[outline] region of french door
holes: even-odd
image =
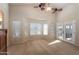
[[[64,25],[64,36],[65,40],[71,43],[75,43],[75,38],[76,32],[75,21],[71,21],[73,22],[66,22]]]
[[[69,42],[74,44],[75,42],[75,32],[76,34],[75,29],[76,29],[75,25],[75,21],[70,21],[72,22],[59,23],[57,25],[57,39],[58,39]]]

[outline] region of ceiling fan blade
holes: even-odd
[[[52,8],[52,10],[58,9],[56,8]]]
[[[34,8],[38,8],[38,6],[34,6]]]
[[[41,8],[42,11],[46,10],[44,9],[46,8]]]
[[[58,9],[56,10],[58,11],[62,11],[62,8]]]

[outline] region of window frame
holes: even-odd
[[[44,23],[36,22],[30,22],[30,24],[29,25],[31,25],[31,23],[33,23],[41,24],[41,31],[40,29],[41,33],[40,35],[47,36],[49,32],[48,29],[47,30],[47,34],[45,35],[43,31],[44,29],[44,25],[47,24],[47,28],[49,27],[48,24],[49,23]],[[29,35],[31,36],[35,36],[35,35],[40,36],[36,34],[34,35],[31,35],[30,29],[31,31],[30,26],[29,27]]]

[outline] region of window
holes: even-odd
[[[64,30],[63,24],[58,24],[57,27],[57,33],[58,39],[62,39],[63,40],[64,33],[63,28]]]
[[[43,24],[43,35],[48,35],[48,24]]]
[[[45,35],[48,35],[48,24],[35,23],[30,23],[30,35],[43,35],[41,34]]]
[[[13,37],[15,38],[16,37],[20,37],[20,36],[21,32],[20,34],[21,30],[21,22],[19,21],[13,21]]]
[[[31,23],[30,26],[30,35],[41,35],[42,33],[42,25],[39,23]]]

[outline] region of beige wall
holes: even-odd
[[[38,23],[38,20],[44,20],[39,22],[43,23],[41,22],[46,21],[49,25],[49,35],[46,37],[42,37],[45,38],[46,38],[50,41],[55,39],[55,34],[56,36],[55,32],[56,34],[55,29],[56,31],[55,27],[55,23],[56,21],[59,22],[63,22],[61,23],[68,22],[69,22],[73,20],[76,20],[76,36],[75,41],[76,39],[76,45],[79,45],[79,38],[78,40],[79,36],[78,37],[79,33],[79,29],[78,25],[79,19],[78,21],[79,17],[79,4],[69,4],[62,8],[64,9],[60,12],[58,12],[58,13],[55,17],[55,14],[51,14],[51,12],[41,11],[37,8],[38,9],[34,9],[32,5],[27,5],[23,4],[25,5],[19,5],[21,4],[17,5],[18,4],[12,5],[10,3],[9,8],[10,12],[9,10],[10,18],[10,36],[11,42],[10,40],[11,44],[13,41],[13,43],[17,41],[14,39],[12,39],[12,21],[14,20],[18,20],[22,21],[22,32],[21,30],[22,35],[19,41],[17,42],[22,42],[28,40],[29,38],[29,33],[28,35],[29,31],[28,27],[29,28],[27,24],[27,27],[25,26],[26,22],[28,24],[30,19],[30,22],[34,21],[35,23],[36,19]],[[25,36],[24,32],[26,31],[27,35]]]
[[[70,21],[74,20],[75,19],[76,20],[78,16],[78,11],[79,13],[78,8],[79,10],[78,5],[79,4],[70,4],[66,6],[63,8],[63,11],[59,12],[58,19],[59,22]]]
[[[76,42],[75,42],[78,47],[79,45],[79,25],[78,27],[79,23],[79,4],[70,4],[63,8],[63,12],[62,10],[59,14],[58,12],[57,22],[63,22],[61,23],[67,22],[71,22],[69,21],[75,20],[76,22],[76,39],[75,37]]]
[[[79,45],[79,38],[78,40],[79,36],[78,37],[79,33],[79,29],[78,25],[79,19],[78,21],[79,17],[79,4],[69,4],[62,8],[64,9],[60,12],[59,11],[55,17],[55,14],[51,14],[51,12],[41,11],[37,8],[38,9],[34,9],[32,5],[24,5],[26,4],[22,5],[18,4],[20,5],[11,5],[10,3],[9,8],[10,12],[9,10],[10,18],[10,42],[12,43],[13,41],[13,43],[17,41],[14,39],[12,39],[12,21],[14,20],[18,20],[22,21],[22,32],[21,30],[22,35],[19,41],[17,42],[23,42],[29,39],[29,33],[28,35],[29,31],[28,27],[29,28],[27,24],[27,27],[25,26],[26,22],[28,25],[28,23],[34,21],[34,22],[37,21],[38,23],[38,20],[44,20],[39,22],[43,23],[41,22],[46,21],[49,25],[49,35],[46,37],[42,37],[45,38],[46,38],[50,41],[55,39],[55,34],[56,36],[55,32],[56,34],[55,29],[56,31],[55,27],[55,23],[56,21],[59,22],[65,23],[63,22],[69,22],[73,20],[76,20],[76,39],[75,37],[76,42],[75,42],[78,47]],[[24,32],[26,31],[27,35],[25,36]]]
[[[28,25],[29,19],[31,23],[32,21],[37,21],[38,23],[39,21],[42,23],[42,22],[45,22],[49,24],[49,34],[48,37],[45,37],[45,38],[48,38],[48,39],[50,41],[50,40],[54,40],[55,39],[55,15],[50,12],[46,12],[46,11],[40,11],[38,8],[37,9],[33,8],[33,6],[32,5],[12,5],[11,4],[9,5],[9,10],[10,10],[9,13],[10,14],[10,39],[11,39],[11,44],[12,42],[14,43],[16,40],[15,39],[12,39],[12,22],[13,20],[19,20],[22,21],[22,32],[21,33],[22,33],[21,39],[19,40],[19,42],[22,42],[29,39],[29,34],[28,34],[29,32],[28,31],[30,30],[28,28],[30,28],[28,26],[27,27],[25,27],[26,22]],[[27,39],[24,37],[25,35],[24,33],[26,31],[27,35],[26,37],[27,37]],[[43,21],[40,21],[40,20],[43,20]],[[44,38],[44,37],[43,38]]]

